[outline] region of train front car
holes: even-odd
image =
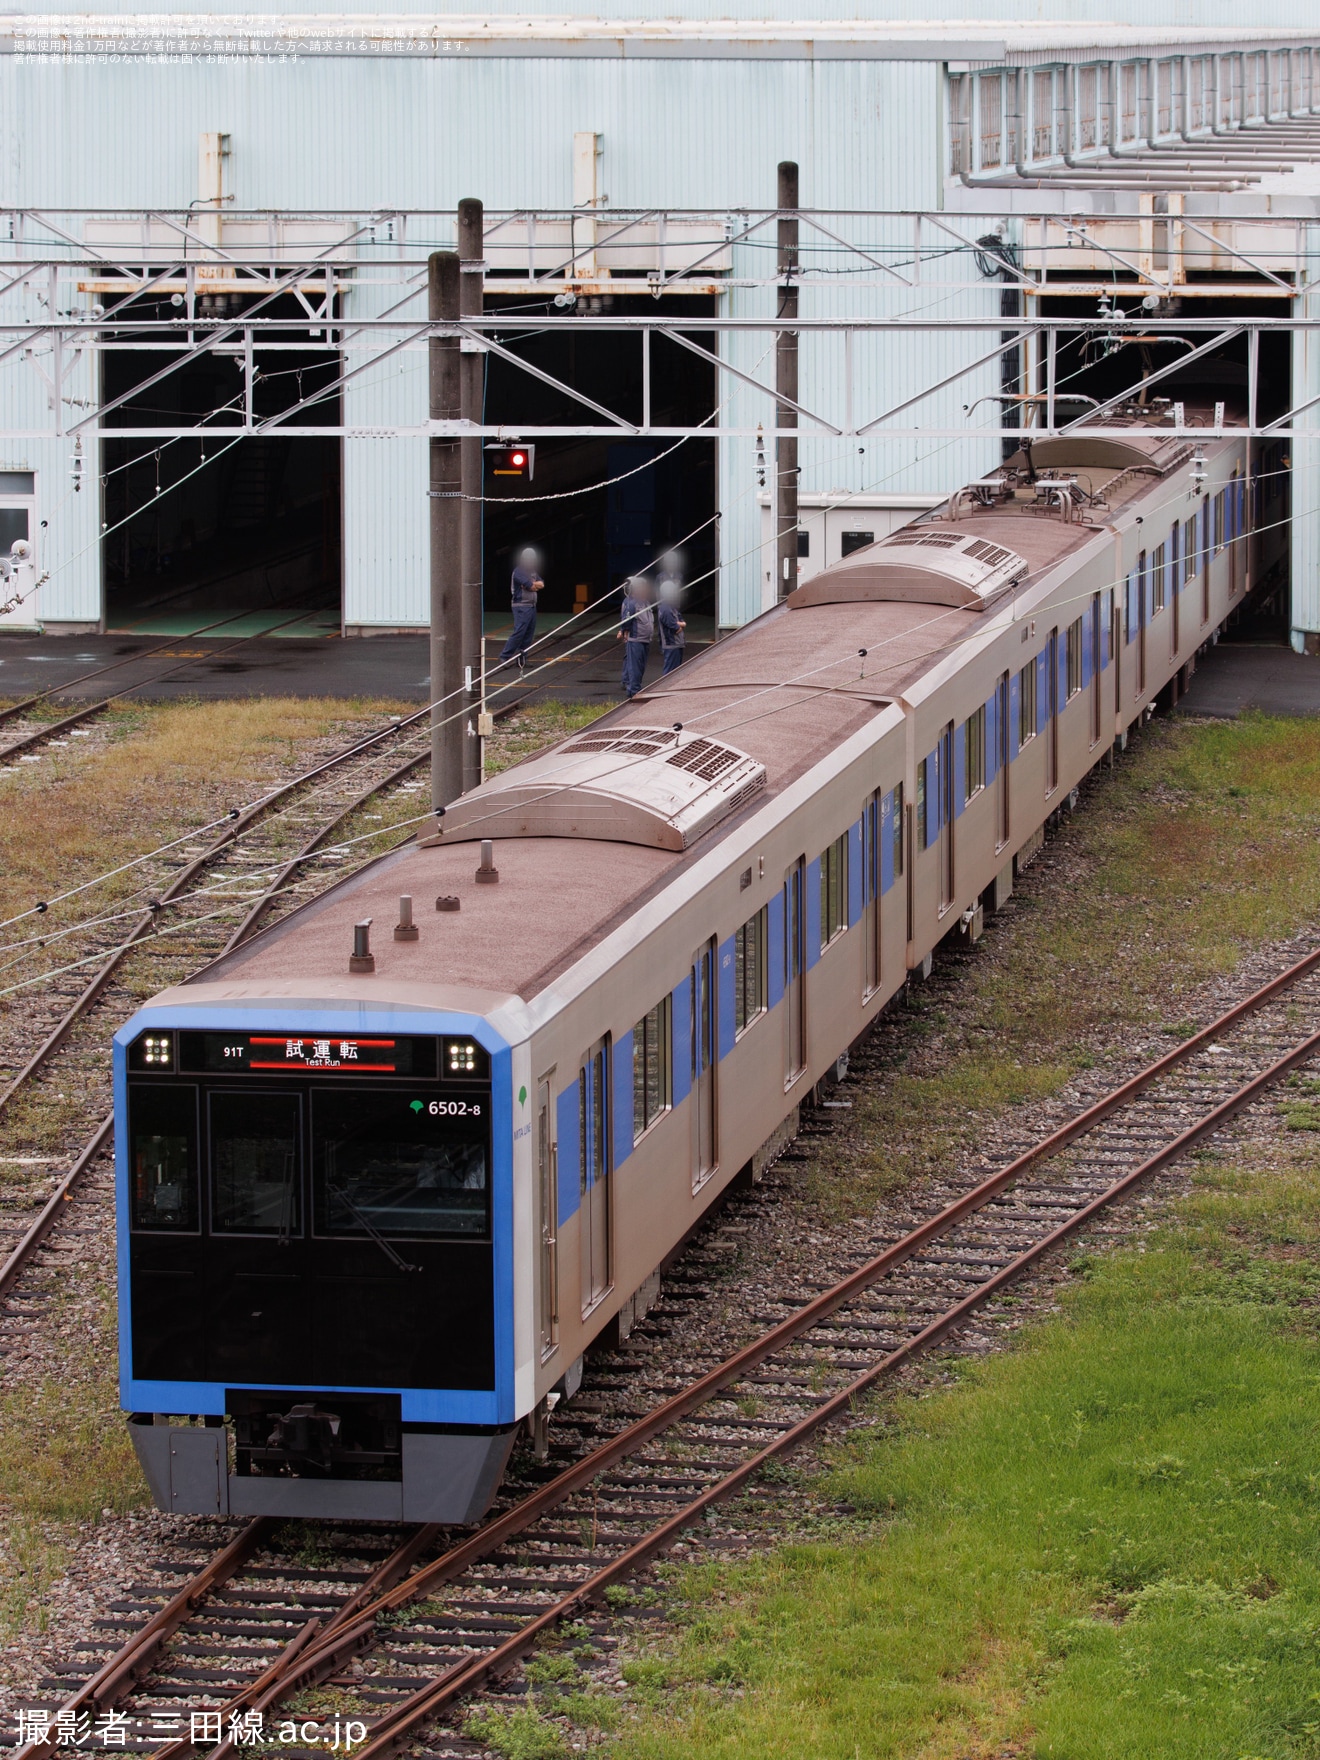
[[[412,1010],[300,1005],[201,1007],[176,990],[140,1011],[115,1038],[121,1387],[134,1445],[159,1508],[181,1512],[466,1522],[483,1514],[502,1474],[514,1435],[511,1361],[512,1199],[510,1049],[483,1018]]]

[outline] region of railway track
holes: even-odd
[[[466,1697],[500,1679],[541,1639],[713,1515],[722,1503],[921,1353],[959,1330],[1014,1281],[1320,1051],[1320,948],[969,1188],[937,1187],[898,1225],[823,1263],[747,1317],[762,1329],[732,1352],[703,1345],[701,1252],[679,1264],[660,1305],[590,1377],[587,1397],[552,1423],[549,1462],[522,1453],[494,1515],[471,1535],[365,1529],[336,1537],[320,1558],[299,1557],[296,1537],[260,1521],[224,1536],[199,1569],[181,1556],[105,1614],[100,1637],[69,1658],[45,1689],[71,1716],[120,1708],[127,1744],[176,1760],[192,1753],[228,1754],[230,1718],[275,1718],[293,1695],[328,1688],[337,1718],[358,1718],[366,1733],[355,1755],[375,1760],[405,1744],[427,1755],[472,1754],[451,1713]]]
[[[0,710],[0,725],[8,729],[0,738],[0,767],[10,767],[15,759],[29,760],[39,746],[67,743],[66,736],[102,715],[124,697],[173,675],[192,663],[193,655],[178,659],[177,664],[132,683],[50,722],[41,719],[38,710],[55,696],[78,684],[167,649],[172,643],[165,642],[79,676],[63,684]],[[249,634],[207,652],[206,659],[218,658],[259,638]],[[260,633],[264,636],[272,636],[307,617],[306,609]],[[187,638],[170,638],[175,646],[182,639],[192,640],[235,621],[235,615],[199,630]]]
[[[86,1141],[56,1157],[10,1157],[12,1163],[51,1167],[70,1160],[49,1190],[36,1190],[27,1203],[0,1205],[0,1357],[39,1316],[14,1299],[20,1280],[61,1224],[74,1235],[87,1227],[69,1208],[81,1191],[97,1202],[110,1198],[110,1072],[105,1054],[105,1020],[130,1014],[139,999],[179,981],[324,889],[330,879],[381,853],[374,841],[351,851],[334,840],[369,805],[408,791],[424,799],[427,783],[416,776],[430,765],[428,708],[380,727],[287,780],[230,819],[216,838],[170,850],[145,870],[140,894],[153,901],[131,921],[113,925],[112,945],[86,982],[67,974],[44,988],[28,1018],[37,1022],[31,1051],[0,1092],[0,1118],[21,1093],[74,1086],[85,1118],[95,1106],[106,1110]],[[185,905],[200,886],[217,890],[233,885],[235,901],[249,905],[235,927],[231,913],[189,924],[185,934],[162,934],[171,927],[167,908],[175,900]],[[495,710],[497,719],[513,715],[530,692]]]
[[[57,1225],[73,1218],[67,1208],[85,1182],[99,1180],[96,1195],[108,1186],[108,1169],[97,1165],[110,1144],[110,1072],[105,1052],[107,1016],[117,1023],[147,994],[179,981],[222,952],[232,939],[234,905],[252,899],[245,921],[292,908],[326,884],[327,874],[353,864],[355,852],[337,849],[331,840],[373,797],[386,798],[399,789],[425,788],[409,779],[430,760],[426,738],[410,742],[407,730],[429,713],[425,710],[373,731],[290,778],[227,821],[217,836],[165,852],[143,869],[144,908],[95,932],[108,945],[89,976],[69,972],[53,978],[21,1011],[31,1049],[0,1092],[0,1115],[18,1100],[77,1093],[76,1120],[100,1119],[85,1142],[57,1157],[10,1157],[15,1162],[49,1166],[72,1160],[49,1191],[36,1191],[26,1205],[11,1202],[0,1213],[0,1301],[11,1296],[26,1266],[34,1260]],[[29,1319],[9,1302],[0,1314],[0,1352]],[[197,903],[193,896],[201,886],[233,896]],[[169,906],[178,901],[183,933],[173,933]],[[366,844],[360,860],[378,851]]]

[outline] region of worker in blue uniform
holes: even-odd
[[[629,700],[641,690],[650,646],[654,633],[654,611],[651,600],[650,583],[643,577],[636,577],[628,582],[621,606],[621,625],[617,637],[624,645],[622,689]]]
[[[663,675],[667,675],[682,665],[685,655],[685,636],[686,624],[681,615],[681,582],[672,574],[664,574],[659,581],[657,614],[663,663]]]
[[[535,550],[528,546],[520,553],[511,578],[512,631],[500,655],[500,664],[515,659],[520,672],[526,668],[526,652],[535,638],[537,605],[537,596],[544,586],[539,570],[539,559]]]

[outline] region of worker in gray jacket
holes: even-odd
[[[663,662],[663,675],[669,674],[682,664],[685,656],[685,636],[686,624],[681,615],[681,581],[673,574],[664,574],[659,582],[657,614]]]
[[[654,633],[654,610],[652,605],[650,584],[643,576],[629,580],[621,606],[621,623],[617,638],[624,643],[622,687],[626,698],[633,698],[642,688],[649,649]]]

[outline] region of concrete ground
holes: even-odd
[[[1286,646],[1222,641],[1202,656],[1188,690],[1175,712],[1219,718],[1233,718],[1251,708],[1278,715],[1299,716],[1320,715],[1320,658],[1299,655]]]
[[[0,700],[13,701],[49,691],[57,701],[92,701],[112,693],[157,700],[275,695],[305,697],[383,697],[425,703],[429,692],[429,640],[422,634],[343,639],[335,635],[245,635],[240,624],[238,634],[228,629],[202,636],[133,632],[70,636],[0,635]],[[489,620],[486,642],[488,681],[494,707],[508,691],[578,701],[615,701],[620,695],[621,654],[613,623],[543,620],[539,644],[521,678],[511,667],[497,672],[499,654],[510,628],[507,616]],[[688,650],[694,654],[714,636],[712,619],[691,618]],[[660,676],[659,642],[653,644],[646,681]]]
[[[346,698],[381,697],[424,703],[429,691],[429,647],[424,634],[341,639],[337,636],[273,635],[241,636],[227,630],[201,637],[134,633],[48,637],[0,636],[0,700],[11,701],[50,691],[58,701],[89,701],[118,692],[147,699],[220,698],[267,695]],[[1202,657],[1179,712],[1230,718],[1249,708],[1287,715],[1320,715],[1320,659],[1300,656],[1283,646],[1222,641]],[[525,677],[507,674],[508,692],[603,703],[619,698],[620,653],[612,625],[576,623],[569,629],[550,628]],[[508,621],[492,619],[487,633],[487,662],[493,706],[507,699],[496,668]],[[689,647],[694,654],[714,636],[709,619],[692,619]],[[658,643],[652,650],[646,682],[659,677]]]

